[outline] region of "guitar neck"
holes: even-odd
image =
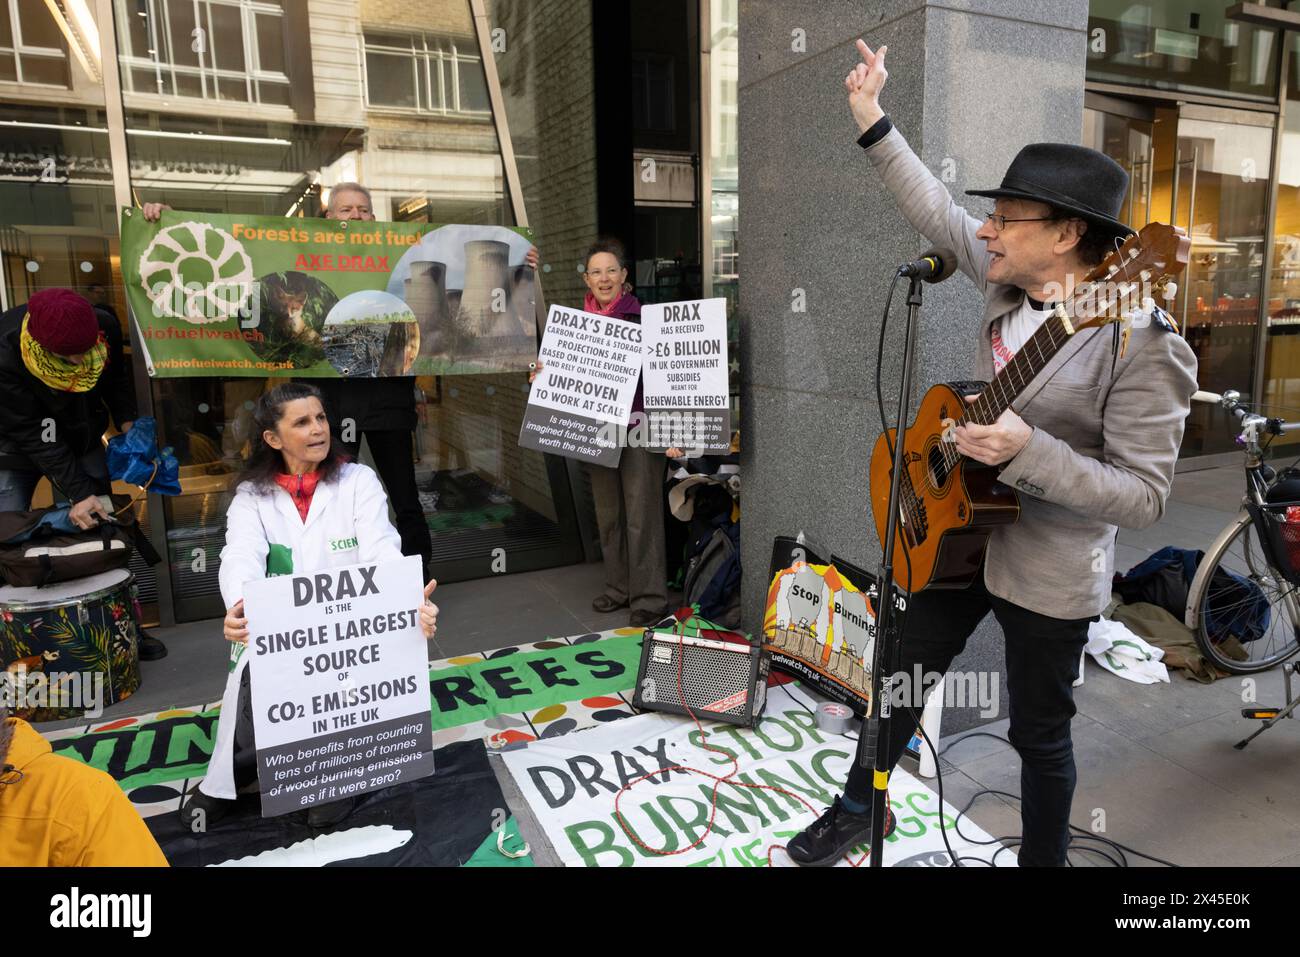
[[[975,402],[968,407],[960,421],[991,426],[1064,346],[1073,334],[1059,310],[1054,310],[1004,367],[994,377]]]

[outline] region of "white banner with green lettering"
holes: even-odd
[[[647,713],[602,727],[538,741],[502,757],[562,863],[572,866],[767,866],[770,848],[781,847],[820,815],[842,789],[856,746],[851,739],[818,731],[812,714],[782,687],[770,689],[765,715],[754,729],[704,722],[709,744],[725,754],[700,748],[700,732],[690,718]],[[948,866],[949,859],[940,828],[941,819],[954,853],[990,862],[1001,845],[972,843],[993,840],[968,818],[961,819],[961,838],[952,826],[959,814],[951,805],[940,806],[937,795],[903,770],[894,770],[888,793],[898,824],[885,843],[885,866]],[[698,847],[668,856],[648,850],[681,851],[708,830],[714,779],[681,771],[656,773],[623,791],[632,780],[670,766],[693,767],[724,778],[734,770],[729,754],[739,759],[739,773],[717,787],[717,807],[712,829]],[[781,849],[770,854],[773,866],[795,866]],[[997,866],[1015,866],[1013,849],[996,855]],[[856,864],[867,850],[862,846],[851,855]],[[622,791],[618,809],[624,823],[615,815],[615,797]]]

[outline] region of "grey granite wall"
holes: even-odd
[[[772,537],[803,531],[813,544],[874,570],[881,556],[868,501],[868,462],[880,426],[875,391],[875,350],[885,294],[892,271],[927,248],[876,181],[856,141],[858,130],[849,112],[842,78],[859,61],[853,41],[861,35],[873,49],[887,43],[888,80],[881,104],[924,161],[974,213],[989,211],[989,201],[961,195],[964,189],[995,186],[1020,146],[1035,141],[1078,142],[1082,129],[1087,0],[827,0],[814,4],[740,0],[740,167],[743,269],[740,290],[742,384],[744,627],[760,629]],[[961,276],[927,289],[914,378],[918,393],[933,382],[969,376],[981,300],[971,281]],[[1002,671],[1001,633],[991,616],[970,640],[955,669]],[[904,311],[901,294],[895,297],[882,376],[887,412],[896,408]],[[944,734],[981,722],[974,708],[945,713]],[[794,311],[801,295],[807,311]],[[998,716],[1006,717],[1005,693]]]

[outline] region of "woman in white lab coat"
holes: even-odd
[[[276,575],[309,572],[366,562],[381,562],[402,558],[400,535],[389,522],[387,497],[378,478],[369,467],[349,462],[332,440],[320,391],[310,384],[289,382],[270,391],[257,400],[255,446],[227,514],[226,543],[222,551],[219,578],[221,594],[228,611],[224,621],[224,637],[232,643],[232,668],[227,680],[214,749],[205,778],[185,806],[181,819],[194,830],[209,827],[232,807],[240,787],[256,781],[247,655],[242,654],[249,636],[243,605],[244,583]],[[327,826],[343,819],[352,808],[353,798],[312,808],[307,817],[313,826]],[[419,621],[426,638],[433,638],[438,608],[428,600],[437,582],[427,583]]]

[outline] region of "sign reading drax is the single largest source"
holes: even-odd
[[[310,574],[280,576],[247,583],[244,606],[251,630],[248,648],[258,772],[263,815],[268,817],[323,804],[432,774],[434,770],[426,643],[419,626],[418,610],[423,601],[420,560],[413,556],[381,564],[332,568]]]
[[[642,365],[642,330],[638,324],[615,317],[552,306],[538,356],[542,368],[533,384],[519,438],[519,446],[609,467],[617,467]]]

